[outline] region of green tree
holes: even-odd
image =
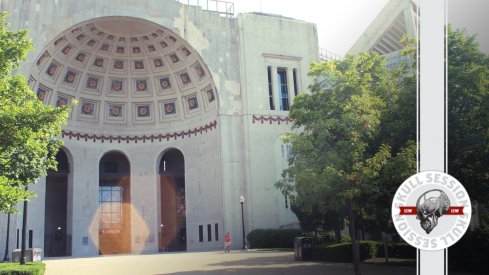
[[[480,51],[474,36],[468,36],[461,30],[453,30],[449,25],[448,30],[448,172],[459,180],[465,187],[473,200],[483,203],[489,203],[489,175],[488,171],[489,163],[489,57]]]
[[[41,102],[29,88],[24,77],[12,74],[18,67],[21,61],[25,60],[27,52],[32,49],[32,43],[28,38],[27,30],[10,31],[6,19],[7,15],[4,11],[0,16],[0,211],[7,212],[14,212],[12,205],[16,205],[20,200],[26,200],[33,194],[28,192],[26,186],[36,182],[39,177],[46,174],[47,169],[56,169],[55,156],[63,141],[54,137],[61,133],[61,126],[65,123],[72,106],[61,108],[46,105]]]
[[[406,66],[402,66],[399,70],[391,71],[386,68],[384,58],[375,53],[362,53],[355,55],[349,55],[343,60],[312,64],[309,75],[313,78],[313,83],[310,87],[310,93],[302,94],[295,98],[289,114],[293,121],[292,131],[285,136],[285,141],[292,144],[292,152],[289,162],[289,167],[283,174],[291,174],[296,180],[292,183],[284,178],[275,185],[285,193],[291,195],[291,203],[306,213],[333,211],[347,216],[350,235],[352,242],[355,273],[360,275],[356,223],[360,221],[383,221],[376,226],[381,229],[390,219],[389,208],[391,198],[404,176],[410,175],[415,169],[415,161],[416,145],[408,140],[416,135],[399,126],[398,115],[392,114],[392,110],[403,111],[413,121],[406,124],[415,123],[415,113],[399,105],[400,102],[413,103],[411,107],[415,112],[415,102],[409,93],[414,94],[415,88],[412,78],[406,71]],[[379,199],[390,201],[379,206]],[[402,137],[395,136],[403,131]]]

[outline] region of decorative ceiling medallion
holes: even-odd
[[[92,102],[82,102],[81,107],[81,114],[91,116],[95,115],[94,114],[95,104]]]
[[[56,102],[56,106],[59,107],[65,107],[65,106],[70,104],[71,100],[68,96],[60,95],[58,95]]]
[[[78,74],[73,71],[69,70],[68,70],[66,74],[65,75],[64,80],[66,83],[73,84],[73,83],[75,80],[77,75]]]
[[[144,69],[144,65],[143,61],[135,61],[134,64],[134,66],[136,70],[140,70]]]
[[[191,80],[187,72],[182,73],[180,74],[180,78],[183,84],[186,85],[191,83]]]
[[[46,75],[47,74],[52,77],[54,77],[59,67],[59,65],[54,63],[51,63],[46,71]]]
[[[213,88],[212,87],[206,91],[206,95],[209,103],[213,103],[211,102],[215,101],[215,93]]]
[[[167,102],[169,103],[164,103],[164,111],[165,115],[169,115],[176,114],[176,111],[175,102]]]
[[[86,54],[84,53],[79,53],[75,58],[76,61],[83,62],[85,60],[86,56]]]
[[[145,80],[136,80],[136,91],[147,91],[147,81]]]
[[[136,106],[137,110],[137,116],[140,117],[149,117],[150,115],[150,108],[149,104],[146,104],[142,105],[138,105]]]
[[[188,56],[192,53],[185,47],[183,47],[181,50],[185,56]]]
[[[97,67],[103,67],[104,63],[104,59],[102,58],[95,58],[93,65]]]
[[[37,90],[36,95],[39,100],[43,102],[46,102],[46,100],[48,96],[48,89],[47,89],[43,87],[39,86]]]
[[[169,78],[167,77],[163,77],[165,78],[160,78],[160,87],[163,89],[170,89],[171,87],[171,83]]]
[[[91,89],[97,89],[98,87],[99,79],[95,77],[88,77],[86,85],[86,88]]]
[[[121,80],[112,80],[111,85],[111,91],[114,92],[121,92],[123,89],[123,81]]]
[[[121,104],[109,104],[108,112],[108,116],[111,117],[121,118],[123,114],[123,105]]]
[[[46,50],[39,58],[36,63],[37,66],[43,65],[45,62],[50,56],[48,52]]]
[[[70,51],[71,51],[73,47],[70,45],[68,45],[64,47],[62,51],[62,52],[64,55],[68,55]]]
[[[187,101],[189,110],[194,110],[198,108],[198,103],[197,98],[198,97],[194,96],[187,99]]]
[[[156,68],[159,68],[163,66],[163,63],[161,59],[159,58],[155,59],[153,61]]]

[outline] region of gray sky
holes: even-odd
[[[467,34],[477,34],[477,40],[480,45],[480,49],[489,55],[489,0],[448,0],[448,22],[452,24],[453,27],[458,28],[465,28]]]

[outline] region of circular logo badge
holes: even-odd
[[[464,234],[469,226],[471,218],[471,204],[469,196],[465,189],[459,181],[453,177],[445,173],[437,171],[424,171],[410,177],[402,183],[395,195],[392,205],[392,219],[396,229],[400,236],[410,245],[422,250],[439,250],[447,248],[456,243]]]

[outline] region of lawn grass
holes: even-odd
[[[255,250],[253,251],[268,252],[292,252],[295,250],[292,248],[257,248],[252,250]]]
[[[45,270],[45,264],[43,263],[34,263],[30,262],[23,265],[18,264],[20,263],[0,263],[0,275],[43,275]]]
[[[406,266],[415,267],[416,265],[416,260],[414,259],[405,259],[393,258],[389,258],[388,262],[385,261],[385,258],[374,258],[363,261],[363,263],[370,264],[380,265],[399,266]]]

